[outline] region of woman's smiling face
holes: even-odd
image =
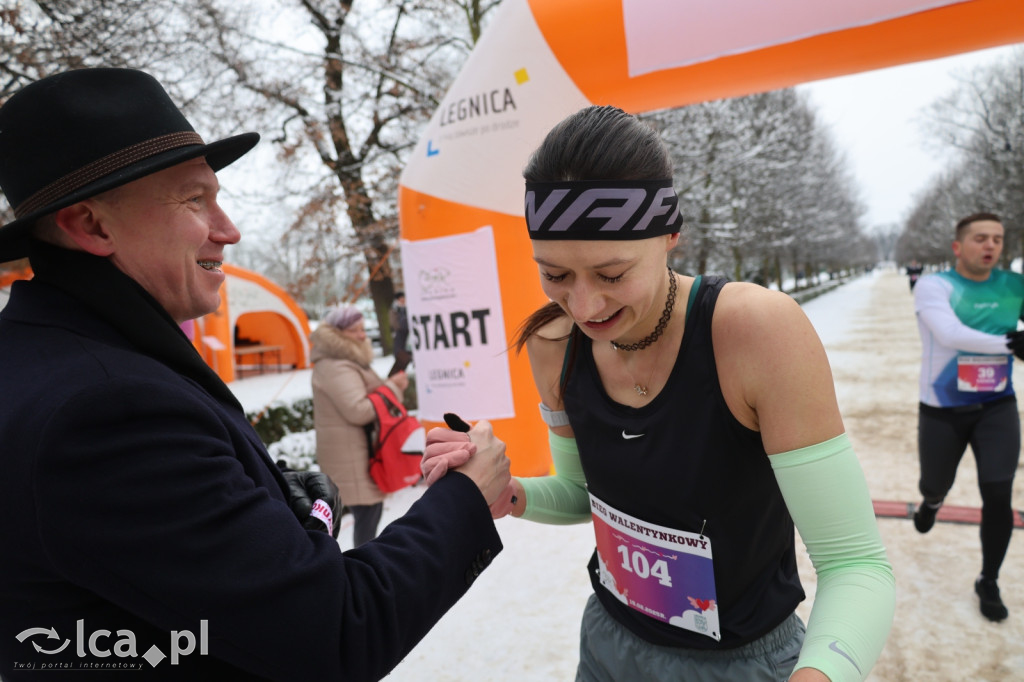
[[[595,340],[628,343],[642,338],[654,328],[663,310],[668,279],[665,274],[666,253],[678,243],[678,233],[649,239],[617,241],[593,240],[535,240],[532,244],[544,292],[553,301],[559,304],[587,336]]]

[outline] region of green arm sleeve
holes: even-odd
[[[880,537],[865,479],[846,433],[822,443],[769,457],[772,467],[788,509],[805,544],[817,575],[817,588],[804,643],[796,668],[812,667],[822,672],[833,682],[863,681],[881,653],[894,618],[895,594],[893,573]]]
[[[576,442],[574,438],[559,436],[549,430],[549,442],[556,474],[550,476],[519,478],[526,495],[526,508],[521,518],[542,523],[564,525],[587,522],[591,519],[589,496]]]

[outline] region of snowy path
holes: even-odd
[[[896,621],[882,656],[870,679],[882,681],[1024,681],[1024,585],[1020,579],[1024,565],[1024,532],[1016,530],[1000,576],[1003,596],[1011,615],[1003,624],[992,624],[980,615],[971,584],[980,569],[980,548],[977,526],[939,523],[925,537],[917,533],[909,520],[880,518],[879,525],[897,580]],[[821,331],[829,356],[845,425],[864,468],[874,500],[918,501],[916,430],[920,343],[906,277],[890,271],[866,277],[804,306],[816,326],[820,306],[847,315],[848,325],[837,333],[838,324]],[[947,503],[975,507],[980,506],[973,455],[966,453]],[[1015,508],[1024,502],[1024,481],[1018,474],[1014,494]],[[1024,374],[1018,361],[1016,371],[1019,387]]]

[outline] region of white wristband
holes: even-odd
[[[548,426],[553,427],[565,426],[569,424],[567,413],[563,410],[556,411],[551,409],[542,402],[539,406],[542,419]]]

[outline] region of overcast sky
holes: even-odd
[[[826,123],[832,127],[836,141],[846,153],[868,208],[866,223],[869,227],[900,222],[910,209],[913,197],[942,166],[942,160],[924,145],[924,131],[920,121],[928,104],[957,88],[954,74],[967,75],[975,67],[998,61],[1021,47],[1007,46],[805,84],[797,88],[811,91],[811,99]]]

